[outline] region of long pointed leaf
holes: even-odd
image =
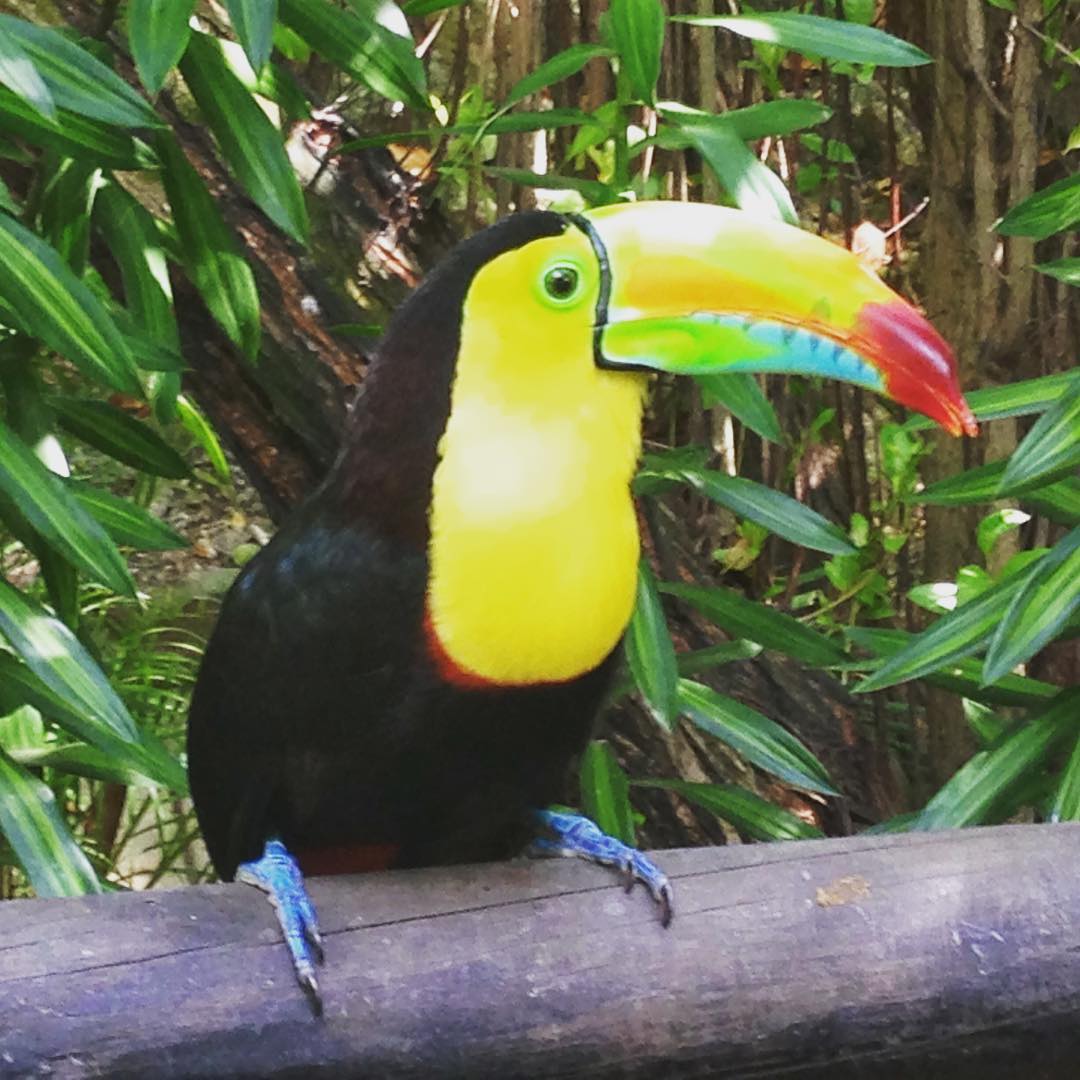
[[[44,540],[93,579],[102,582],[118,593],[134,596],[135,588],[125,561],[104,531],[80,506],[63,486],[62,482],[41,463],[30,448],[7,427],[0,422],[0,489]]]
[[[829,781],[827,770],[803,744],[782,726],[753,709],[706,686],[683,678],[678,685],[678,701],[680,709],[699,727],[727,744],[752,763],[795,786],[829,795],[839,795]]]
[[[277,14],[277,0],[225,0],[233,28],[254,71],[259,72],[269,59],[272,50],[274,24]]]
[[[11,36],[31,58],[50,91],[57,106],[107,123],[125,127],[163,127],[164,123],[144,100],[109,68],[90,53],[54,29],[34,24],[12,16],[0,15],[0,36]]]
[[[1045,187],[1011,208],[997,225],[998,231],[1004,235],[1028,236],[1040,240],[1071,227],[1080,220],[1080,175],[1074,174]]]
[[[1007,494],[1038,483],[1047,484],[1076,471],[1080,464],[1080,380],[1059,398],[1036,423],[1011,456],[1001,483],[1001,494]]]
[[[1041,413],[1054,404],[1069,387],[1080,384],[1080,374],[1075,369],[1005,385],[972,391],[965,396],[977,420],[982,421]],[[929,429],[935,427],[935,422],[923,416],[912,416],[903,426],[910,431]]]
[[[260,333],[259,300],[253,274],[239,251],[234,237],[223,221],[216,203],[172,136],[164,136],[158,140],[158,149],[163,165],[162,178],[171,206],[184,257],[185,267],[211,313],[231,340],[252,359],[258,354]]]
[[[675,652],[652,571],[644,557],[639,564],[636,604],[626,636],[626,651],[628,663],[644,702],[652,715],[665,730],[672,731],[676,717],[676,690],[677,674]]]
[[[0,826],[39,897],[79,896],[103,891],[90,863],[73,838],[57,806],[53,792],[42,782],[0,750]]]
[[[1013,599],[1037,569],[1037,563],[993,586],[978,596],[939,619],[926,630],[914,636],[906,647],[892,657],[872,675],[853,689],[857,693],[871,692],[935,672],[977,651],[987,644]]]
[[[1016,784],[1040,764],[1061,740],[1071,734],[1075,736],[1077,711],[1080,701],[1080,690],[1074,689],[1061,693],[1039,717],[1008,735],[995,748],[978,754],[963,766],[931,800],[923,810],[913,828],[920,831],[925,830],[966,826],[983,821]]]
[[[1067,623],[1080,606],[1080,525],[1057,543],[1039,562],[1036,572],[1016,595],[997,628],[988,650],[983,673],[984,683],[993,683],[1046,646]]]
[[[68,480],[67,485],[78,502],[102,527],[117,544],[129,546],[142,551],[159,551],[183,549],[189,546],[189,542],[166,523],[127,499],[83,483]]]
[[[56,119],[56,107],[48,87],[35,67],[31,58],[15,39],[9,35],[0,34],[0,83],[6,86],[35,108],[39,112],[51,120]]]
[[[129,0],[127,16],[128,40],[142,83],[152,95],[160,90],[169,71],[178,63],[186,48],[191,34],[190,20],[196,0]]]
[[[660,0],[610,0],[608,17],[620,62],[620,72],[625,78],[634,97],[646,103],[652,103],[655,98],[655,90],[659,75],[664,36],[665,12]]]
[[[600,45],[585,43],[577,43],[563,50],[540,65],[512,86],[503,103],[502,111],[544,88],[562,81],[581,70],[591,59],[613,55],[612,50]]]
[[[308,231],[307,211],[294,170],[285,152],[282,137],[252,96],[243,86],[224,61],[220,45],[208,35],[195,33],[180,64],[181,71],[232,170],[252,198],[274,223],[300,243],[306,243]]]
[[[629,782],[608,744],[600,739],[590,743],[582,757],[580,768],[580,787],[583,812],[606,833],[631,846],[636,842],[632,808],[629,801]]]
[[[748,38],[829,59],[851,62],[904,67],[919,66],[932,62],[932,58],[916,46],[871,27],[818,16],[787,12],[741,16],[674,16],[673,20],[708,27],[720,27]]]
[[[756,603],[729,589],[664,583],[659,586],[660,591],[683,599],[729,633],[737,637],[754,641],[766,648],[782,652],[815,666],[825,666],[844,661],[845,655],[839,646],[791,617],[761,603]]]
[[[742,788],[732,785],[711,784],[672,780],[636,781],[635,786],[657,788],[674,791],[693,803],[709,811],[734,826],[740,833],[753,839],[767,841],[821,838],[821,831],[787,811]]]
[[[784,442],[784,436],[774,409],[752,374],[748,373],[734,373],[730,374],[697,376],[695,380],[701,390],[703,402],[707,408],[718,404],[727,409],[741,422],[763,438],[778,444]]]
[[[8,215],[0,213],[0,299],[8,304],[25,330],[78,365],[87,375],[125,393],[140,397],[142,392],[128,347],[100,300],[71,270],[54,250]]]

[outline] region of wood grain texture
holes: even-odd
[[[270,908],[255,890],[235,885],[0,905],[0,1075],[147,1077],[237,1076],[686,1077],[1076,1077],[1080,1064],[1080,825],[999,827],[958,832],[660,852],[658,857],[675,881],[677,918],[666,932],[642,890],[626,895],[604,870],[571,861],[521,862],[315,880],[311,886],[327,937],[327,964],[321,977],[327,1015],[316,1022],[294,983]]]

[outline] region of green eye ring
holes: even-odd
[[[545,298],[548,302],[561,306],[570,305],[579,299],[583,291],[583,276],[579,268],[571,263],[559,263],[545,270],[542,280],[542,287]]]

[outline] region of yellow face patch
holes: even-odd
[[[540,239],[495,258],[478,272],[466,297],[449,419],[440,446],[432,493],[428,611],[439,645],[462,672],[496,683],[518,685],[569,680],[596,667],[616,645],[630,617],[635,595],[638,536],[629,485],[638,458],[644,378],[638,374],[598,370],[593,359],[593,326],[600,283],[598,263],[586,235],[572,227],[564,235]]]

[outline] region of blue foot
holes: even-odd
[[[660,907],[662,925],[668,926],[673,916],[673,891],[665,874],[644,854],[605,833],[591,820],[581,815],[548,810],[534,811],[534,819],[545,832],[534,839],[528,850],[531,856],[574,856],[619,869],[625,878],[627,892],[639,881],[644,884]]]
[[[315,973],[315,962],[323,962],[323,949],[315,911],[305,887],[303,877],[296,862],[279,839],[266,840],[263,855],[259,859],[239,865],[235,877],[237,881],[252,885],[266,893],[275,911],[291,956],[297,980],[307,995],[316,1016],[322,1013],[322,1005]]]

